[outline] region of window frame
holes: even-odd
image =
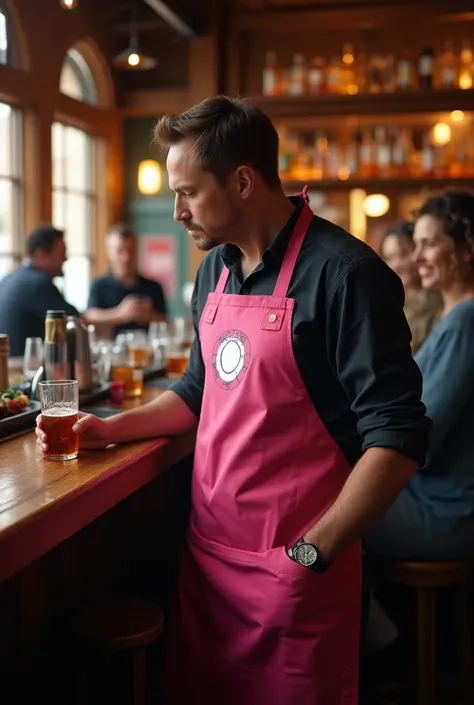
[[[7,252],[0,252],[0,261],[10,260],[14,267],[20,264],[23,258],[22,252],[23,242],[24,208],[23,208],[25,192],[24,188],[23,155],[24,151],[23,128],[23,118],[22,111],[7,101],[0,101],[0,103],[9,107],[10,111],[9,121],[10,121],[9,137],[11,174],[0,174],[0,182],[7,182],[11,184],[14,204],[12,215],[12,249]]]

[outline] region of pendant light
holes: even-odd
[[[118,54],[113,60],[113,65],[122,70],[148,70],[154,68],[158,62],[154,57],[148,56],[140,52],[138,45],[138,0],[135,0],[132,15],[130,39],[128,48]]]
[[[59,5],[64,9],[68,10],[72,10],[76,8],[78,6],[79,0],[59,0]]]

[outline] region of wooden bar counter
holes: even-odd
[[[3,684],[8,681],[15,684],[16,696],[10,702],[20,702],[18,688],[23,688],[24,702],[43,688],[50,701],[69,702],[69,687],[58,687],[61,680],[72,682],[75,676],[74,667],[68,658],[67,617],[86,602],[114,593],[139,593],[144,589],[137,566],[148,562],[161,571],[156,584],[165,583],[169,592],[176,565],[177,549],[182,538],[189,510],[189,483],[195,434],[176,438],[144,441],[115,446],[102,451],[81,451],[77,460],[62,463],[45,460],[36,448],[36,434],[32,431],[0,443],[0,654],[0,679]],[[147,387],[140,401],[125,402],[124,409],[148,402],[164,391]],[[53,667],[54,660],[55,688],[49,683],[48,669]]]

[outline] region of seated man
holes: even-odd
[[[111,228],[106,238],[107,253],[110,270],[107,275],[95,279],[91,285],[88,307],[86,314],[88,322],[94,324],[102,334],[111,334],[115,337],[119,333],[125,330],[147,330],[150,322],[166,320],[166,304],[162,286],[156,281],[143,277],[138,273],[137,256],[137,238],[133,231],[125,224],[117,224]]]
[[[62,276],[62,267],[67,258],[63,232],[48,224],[37,226],[30,234],[27,241],[27,258],[20,267],[0,280],[0,332],[8,334],[10,338],[10,356],[17,357],[24,355],[26,337],[37,337],[44,338],[45,326],[45,318],[47,310],[64,310],[67,315],[79,315],[77,309],[68,303],[53,282],[53,278]]]

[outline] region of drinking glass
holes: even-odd
[[[50,460],[65,461],[77,458],[79,441],[78,435],[71,430],[77,421],[79,406],[79,389],[77,380],[52,381],[39,382],[40,398],[44,429],[48,439],[48,450],[43,456]]]
[[[43,342],[41,338],[37,337],[30,337],[26,338],[23,362],[23,370],[24,376],[27,381],[31,381],[34,377],[37,371],[43,364]]]

